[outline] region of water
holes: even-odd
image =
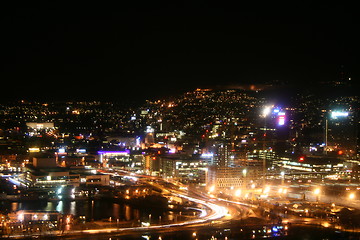
[[[89,220],[96,220],[109,219],[109,217],[123,221],[140,220],[147,220],[150,214],[153,221],[159,219],[171,221],[174,217],[174,213],[157,209],[138,209],[130,206],[130,205],[122,203],[117,203],[110,200],[88,200],[74,201],[68,200],[56,201],[39,200],[35,201],[26,201],[18,202],[0,201],[0,212],[7,213],[22,210],[34,210],[53,211],[57,211],[63,214],[71,214],[75,216],[85,216]]]

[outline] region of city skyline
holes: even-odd
[[[0,98],[0,238],[105,239],[186,239],[193,240],[264,239],[337,239],[360,237],[360,108],[357,30],[355,8],[345,3],[312,4],[240,3],[235,4],[203,1],[194,3],[124,2],[113,5],[87,3],[82,5],[51,4],[6,6],[1,29],[4,41],[2,55],[5,60],[1,73]]]

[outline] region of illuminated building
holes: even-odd
[[[55,158],[34,158],[34,163],[26,165],[26,171],[24,175],[22,180],[26,185],[27,187],[44,188],[57,188],[61,186],[79,186],[80,184],[89,185],[109,185],[110,177],[111,176],[99,173],[95,170],[86,168],[83,166],[76,166],[67,168],[65,167],[57,167]]]
[[[231,154],[230,148],[227,144],[223,144],[217,148],[217,154],[215,158],[215,165],[219,166],[220,167],[229,167],[234,165],[234,156],[235,155]]]
[[[61,213],[60,213],[56,211],[45,211],[25,210],[21,210],[16,212],[8,214],[10,224],[13,223],[20,223],[28,225],[28,224],[32,224],[48,222],[59,223],[60,218],[62,217]]]
[[[104,150],[100,150],[102,151],[98,151],[100,162],[106,165],[109,161],[113,161],[122,163],[125,165],[129,165],[130,163],[130,150],[118,151],[114,151],[108,150],[110,151]]]
[[[98,186],[108,186],[110,181],[110,175],[104,174],[82,174],[82,176],[80,178],[80,182],[85,182],[86,185],[89,186],[93,185]]]
[[[52,135],[54,130],[55,130],[54,123],[52,122],[27,122],[26,125],[28,129],[27,130],[29,136],[35,136],[43,134],[47,134]]]
[[[342,150],[349,154],[354,154],[357,147],[356,124],[356,120],[354,115],[347,111],[331,111],[329,115],[325,121],[325,145],[326,151],[331,151]]]
[[[169,154],[169,155],[160,157],[161,167],[161,172],[164,177],[172,177],[182,182],[188,182],[205,183],[205,177],[208,164],[206,160],[199,158],[199,156],[192,156],[190,157],[186,155],[180,155],[176,154],[174,155]]]
[[[356,165],[352,167],[351,172],[351,181],[355,182],[359,182],[360,180],[360,165]]]
[[[283,169],[287,169],[300,172],[308,172],[328,174],[329,173],[336,173],[343,169],[344,166],[341,160],[332,157],[316,156],[293,156],[289,157],[279,157],[278,160],[274,161],[274,165],[275,165]]]
[[[52,168],[37,168],[30,165],[26,167],[27,169],[25,176],[24,182],[28,187],[51,188],[55,188],[59,186],[66,185],[78,186],[80,183],[80,174],[73,174],[67,169],[58,167]]]
[[[140,146],[140,137],[132,136],[109,136],[105,139],[109,142],[116,146],[128,149],[132,149],[139,148]]]
[[[157,156],[150,155],[146,154],[148,155],[145,155],[143,165],[143,170],[146,174],[150,174],[150,175],[158,173],[160,169],[159,168],[159,158],[155,157]]]
[[[207,179],[207,186],[215,186],[216,189],[224,189],[237,188],[244,187],[245,185],[245,180],[248,179],[252,179],[254,174],[255,173],[251,171],[250,172],[248,168],[240,167],[227,167],[209,166],[208,168]]]
[[[50,122],[45,122],[41,123],[35,122],[27,122],[26,125],[29,129],[37,130],[50,129],[54,129],[54,123]]]

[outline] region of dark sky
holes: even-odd
[[[139,2],[133,5],[87,5],[79,6],[67,5],[15,6],[3,8],[2,21],[2,56],[4,60],[1,76],[2,82],[1,99],[40,99],[45,100],[78,99],[104,99],[117,100],[154,98],[193,88],[206,86],[263,82],[277,80],[292,82],[308,82],[332,80],[339,78],[340,66],[344,65],[348,75],[356,82],[359,78],[357,46],[358,27],[355,23],[355,7],[338,3],[319,6],[299,4],[295,5],[262,5],[258,3],[251,5],[227,5],[221,1],[214,4],[197,1],[195,5],[157,4],[150,0],[145,6]]]

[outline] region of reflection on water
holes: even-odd
[[[134,208],[127,204],[119,203],[115,203],[110,200],[96,200],[74,201],[69,200],[53,201],[47,201],[32,201],[16,202],[0,201],[0,212],[5,213],[13,212],[19,210],[36,210],[57,211],[63,214],[71,214],[75,216],[86,216],[86,219],[92,220],[108,219],[110,217],[114,219],[124,220],[128,221],[133,220],[148,220],[150,213],[152,216],[152,221],[168,220],[173,221],[174,217],[172,212],[169,212],[152,209],[141,209],[141,210]]]
[[[56,210],[57,211],[61,213],[65,213],[63,211],[63,201],[60,201],[57,203]],[[48,210],[53,210],[51,209],[50,209]]]
[[[11,205],[11,211],[16,211],[18,208],[19,204],[16,202],[12,202]]]
[[[131,217],[131,210],[129,206],[127,205],[124,206],[125,210],[125,220],[127,220],[127,221],[131,219],[132,215]]]
[[[76,215],[76,204],[77,202],[76,201],[72,201],[71,203],[70,201],[70,212],[69,213],[73,215]]]

